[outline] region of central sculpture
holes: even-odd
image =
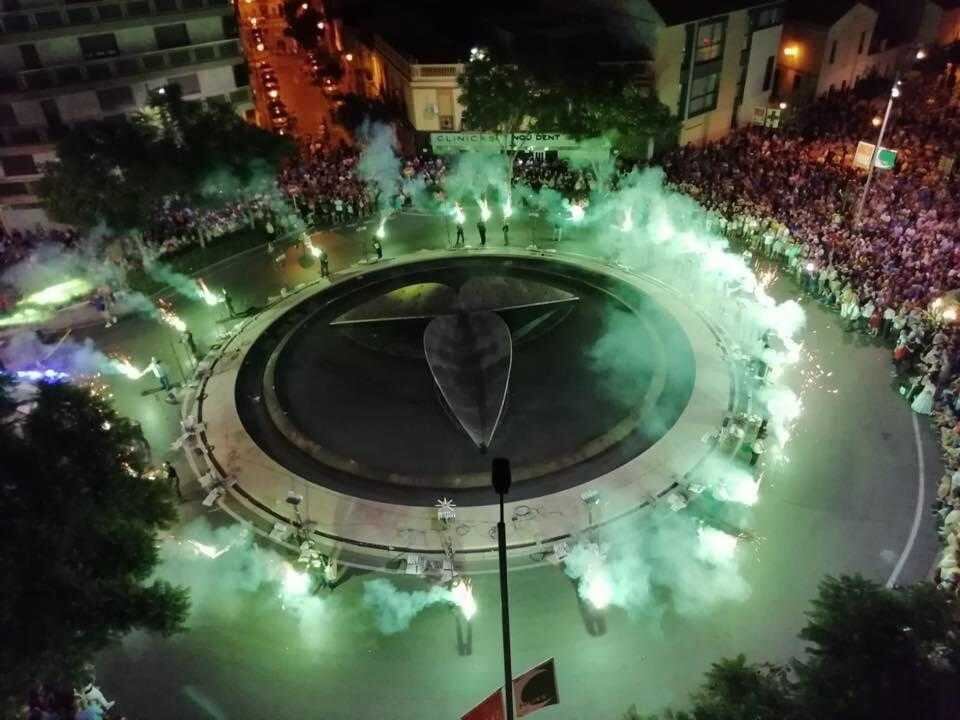
[[[370,301],[337,318],[330,326],[375,326],[390,323],[423,323],[423,353],[442,400],[453,419],[482,453],[489,447],[504,411],[510,384],[514,339],[528,334],[579,298],[565,291],[542,283],[501,276],[483,276],[467,280],[455,291],[447,285],[430,284],[403,288]]]

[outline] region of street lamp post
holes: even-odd
[[[504,669],[504,686],[507,720],[513,720],[514,714],[513,688],[511,658],[507,564],[504,511],[504,497],[509,490],[511,483],[511,473],[509,460],[505,458],[494,458],[492,462],[491,480],[493,486],[499,497],[499,520],[497,527],[500,587],[502,618]]]
[[[875,168],[876,161],[880,151],[885,134],[895,98],[899,96],[900,92],[899,87],[899,73],[897,73],[893,83],[877,140],[871,156],[870,163],[866,180],[862,193],[857,206],[854,218],[854,224],[859,225],[872,181]]]

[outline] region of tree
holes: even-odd
[[[929,583],[893,592],[857,575],[824,578],[800,637],[810,643],[805,660],[796,662],[801,700],[813,717],[842,718],[852,720],[936,717],[936,706],[942,686],[953,686],[954,698],[960,685],[960,643],[957,639],[950,600]]]
[[[598,68],[591,65],[572,66],[557,59],[522,60],[518,63],[495,63],[485,50],[474,54],[458,81],[462,91],[460,100],[464,107],[463,123],[466,128],[498,133],[505,150],[513,149],[513,135],[523,129],[568,133],[578,139],[607,136],[620,155],[645,159],[649,140],[664,141],[677,132],[678,122],[658,99],[649,84],[631,66]]]
[[[193,103],[183,101],[177,85],[170,85],[155,101],[131,118],[79,126],[71,130],[57,145],[58,162],[47,165],[39,190],[53,219],[87,229],[102,223],[116,231],[148,228],[155,210],[170,195],[178,195],[194,205],[217,205],[252,186],[273,182],[279,163],[295,149],[290,141],[249,125],[224,102]]]
[[[339,103],[334,112],[334,121],[346,129],[352,134],[366,121],[388,124],[395,124],[403,119],[402,111],[397,105],[378,99],[373,99],[353,93],[347,93],[338,98]]]
[[[284,30],[284,34],[293,38],[304,50],[311,51],[318,47],[321,31],[318,25],[325,19],[310,3],[305,3],[301,0],[286,0],[283,4],[283,13],[287,26]]]
[[[167,635],[181,629],[188,607],[187,591],[150,578],[157,563],[157,532],[176,520],[176,507],[168,486],[145,478],[145,443],[139,429],[85,389],[66,384],[40,384],[31,408],[23,406],[0,425],[0,544],[0,575],[4,583],[0,608],[0,699],[9,703],[11,698],[23,699],[28,688],[37,680],[71,687],[94,654],[132,629],[139,628]]]
[[[460,101],[464,108],[462,122],[465,129],[495,133],[502,151],[508,156],[508,182],[512,175],[514,161],[520,149],[515,142],[515,135],[526,126],[534,127],[538,116],[538,102],[544,93],[543,88],[537,84],[532,74],[517,64],[494,62],[487,50],[473,53],[464,71],[457,79],[461,92]]]

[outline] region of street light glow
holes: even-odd
[[[783,53],[785,56],[794,58],[799,55],[799,47],[796,45],[791,45],[784,47]]]
[[[779,104],[779,109],[782,110],[786,110],[788,106],[788,105],[785,101],[781,101]]]
[[[871,121],[871,124],[875,127],[879,127],[882,123],[882,119],[878,116],[874,116]]]
[[[891,91],[891,96],[894,98],[899,98],[901,94],[901,92],[898,86],[899,85],[894,85]]]
[[[924,60],[927,56],[925,50],[921,48],[917,52],[915,56],[916,60]]]

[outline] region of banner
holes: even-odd
[[[865,169],[869,168],[871,158],[873,155],[875,144],[859,141],[853,161],[853,166]],[[875,162],[875,167],[879,169],[893,169],[896,159],[897,151],[891,150],[887,148],[881,147]]]
[[[559,704],[559,700],[555,673],[554,657],[532,668],[513,680],[516,709],[516,717],[521,718],[547,706]]]
[[[604,138],[579,141],[563,133],[548,133],[518,132],[507,138],[494,133],[476,132],[431,132],[430,139],[432,150],[439,154],[470,150],[490,151],[495,152],[507,148],[518,149],[522,151],[539,152],[550,150],[560,151],[582,149],[609,149],[609,142]]]
[[[502,688],[498,688],[478,705],[461,717],[461,720],[504,720],[505,716]]]

